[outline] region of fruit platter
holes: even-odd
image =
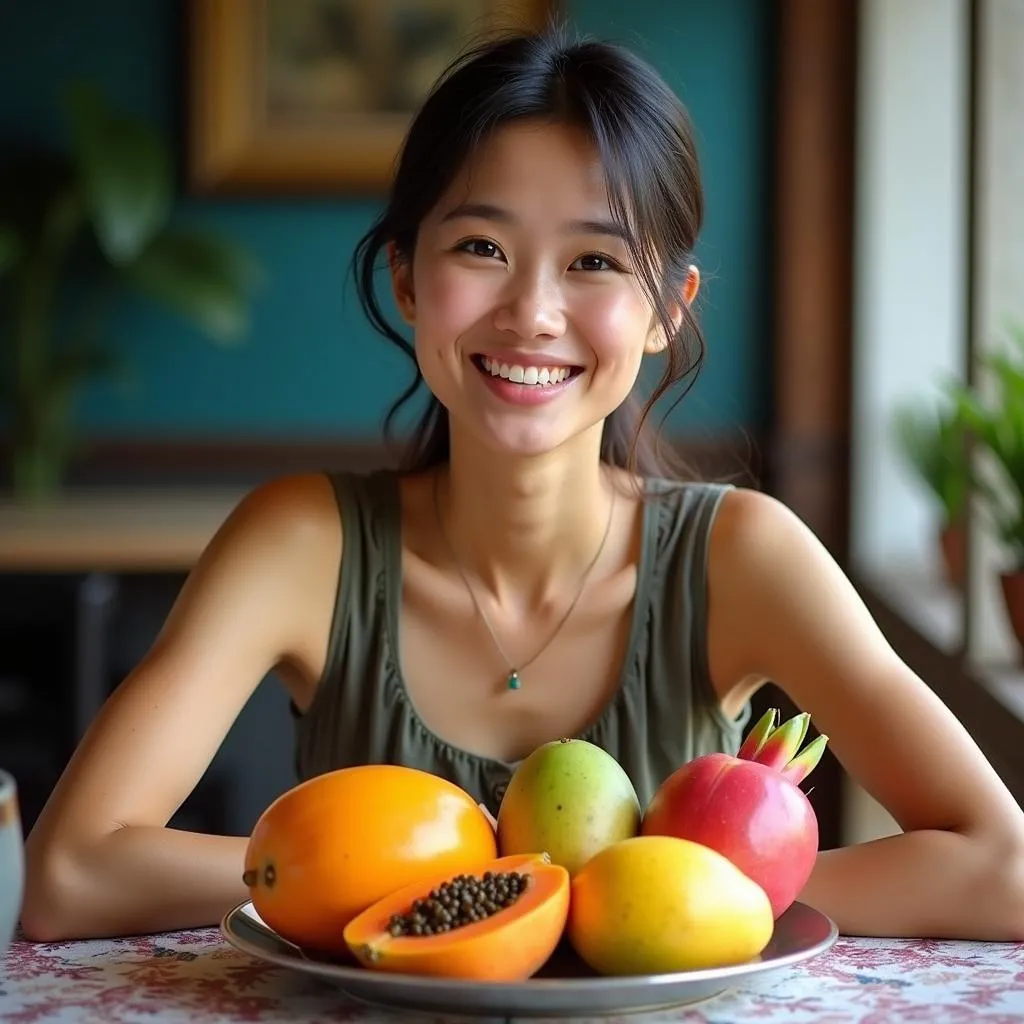
[[[466,791],[440,776],[414,768],[383,764],[338,769],[305,781],[278,797],[260,816],[249,839],[243,877],[251,898],[226,915],[220,927],[227,941],[250,955],[332,981],[354,998],[396,1008],[475,1015],[555,1016],[636,1012],[701,1000],[824,953],[838,936],[833,921],[797,900],[817,855],[818,831],[814,810],[799,786],[820,759],[828,737],[818,736],[801,750],[810,721],[803,713],[778,726],[772,709],[749,731],[736,755],[706,754],[689,761],[664,780],[645,808],[623,768],[603,748],[582,739],[557,739],[534,750],[513,772],[494,821]]]

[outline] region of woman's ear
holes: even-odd
[[[698,292],[700,280],[700,274],[698,268],[692,264],[688,267],[687,275],[682,287],[679,300],[670,307],[672,317],[673,329],[676,333],[680,329],[685,311],[692,303]],[[656,354],[663,351],[668,347],[669,341],[659,323],[655,320],[652,325],[644,351],[649,354]]]
[[[683,302],[687,308],[691,305],[697,294],[700,282],[700,274],[699,270],[695,265],[691,264],[688,268],[686,279],[683,286]]]
[[[392,241],[387,243],[386,248],[387,259],[390,273],[393,293],[400,314],[409,325],[413,325],[415,321],[415,302],[412,275],[412,269],[410,261],[400,254],[395,243]]]

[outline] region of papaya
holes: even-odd
[[[303,948],[349,959],[342,929],[353,917],[389,893],[420,880],[472,870],[498,857],[493,827],[474,799],[458,786],[432,773],[404,766],[377,764],[340,769],[308,779],[277,797],[259,817],[250,836],[245,855],[243,878],[257,913],[278,935]]]
[[[390,894],[355,917],[344,929],[344,939],[351,953],[365,967],[376,970],[468,980],[510,982],[526,980],[547,962],[562,938],[569,915],[570,875],[562,865],[553,864],[547,854],[520,854],[497,858],[476,871],[454,875],[442,871],[426,882],[417,882]]]

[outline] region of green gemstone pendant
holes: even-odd
[[[510,690],[519,690],[521,683],[517,671],[512,670],[508,676],[507,687]]]

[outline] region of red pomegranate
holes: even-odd
[[[818,844],[818,823],[813,808],[798,785],[820,761],[828,737],[820,735],[798,754],[811,718],[805,712],[776,727],[777,709],[769,709],[749,733],[735,756],[719,753],[700,756],[679,768],[663,782],[647,806],[640,830],[644,835],[669,835],[694,841],[718,851],[767,892],[776,919],[792,904],[807,881],[815,861]]]

